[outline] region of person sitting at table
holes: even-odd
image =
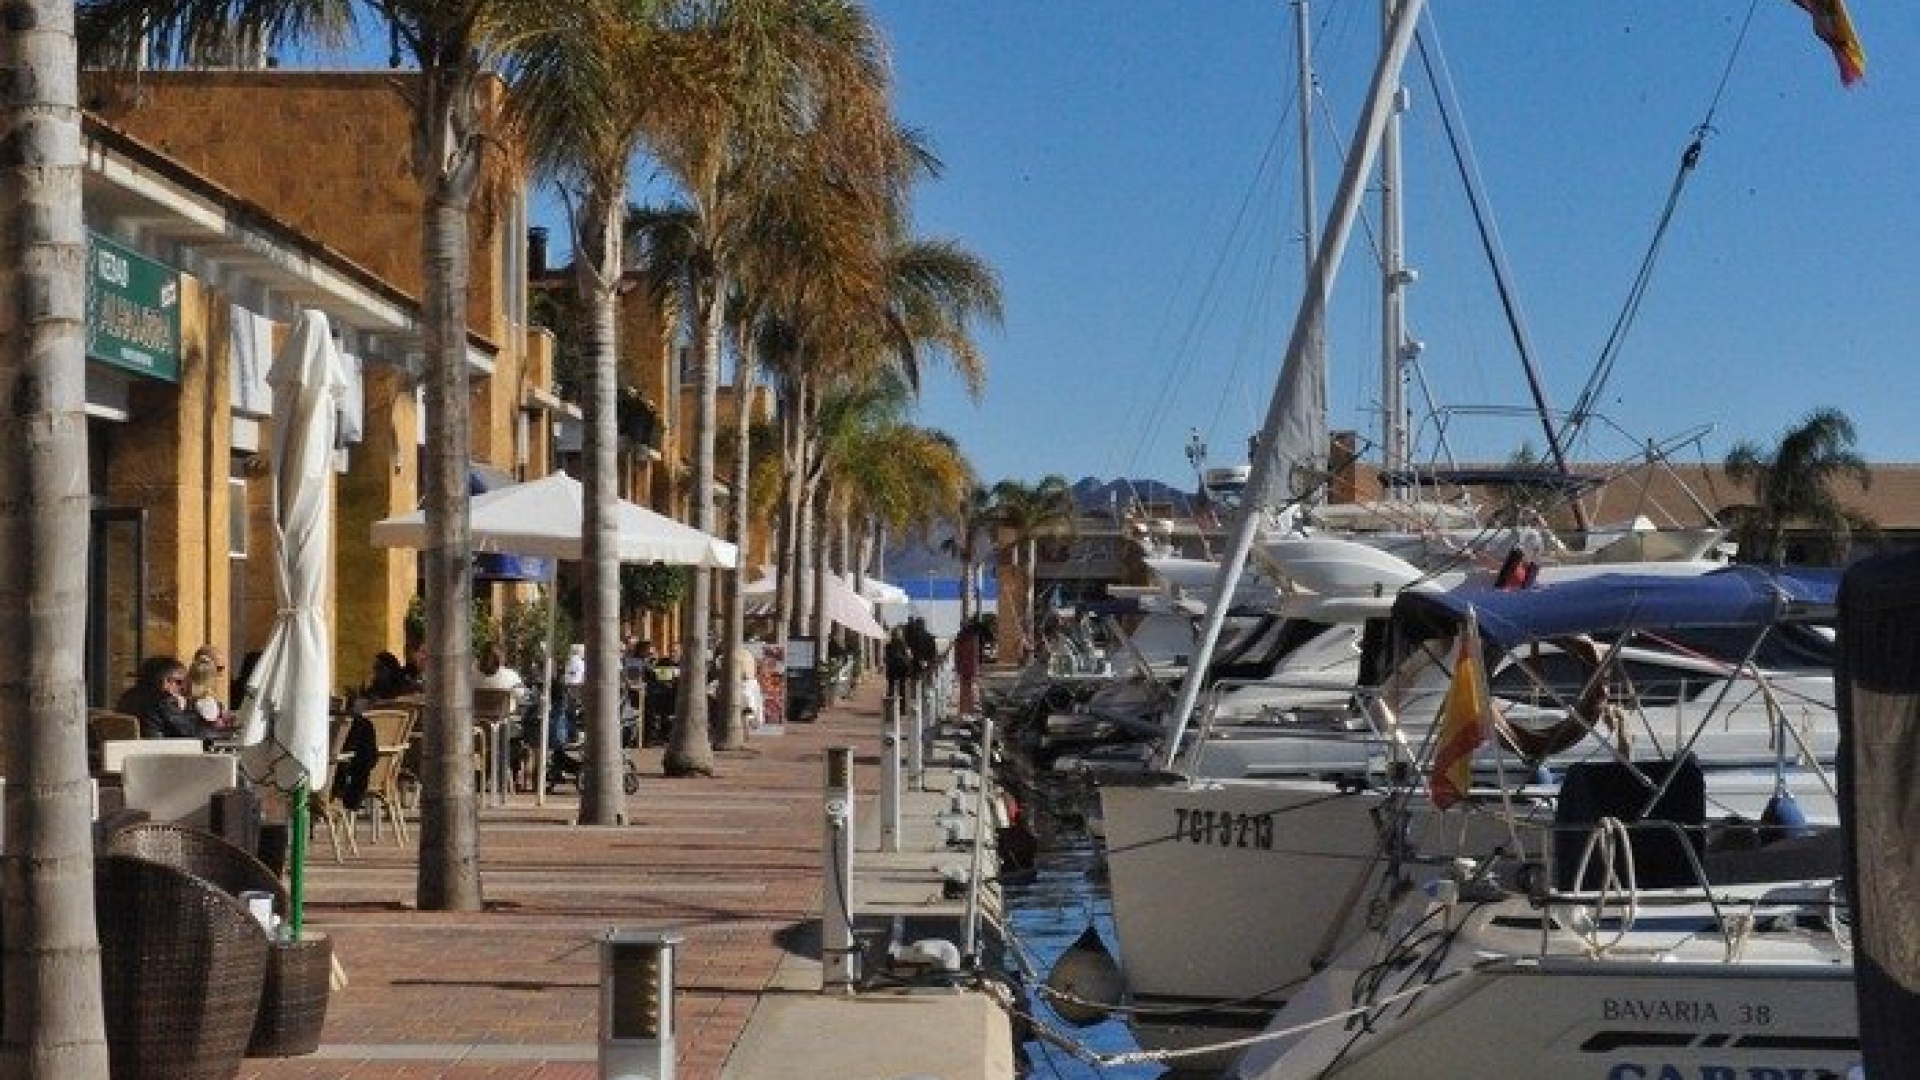
[[[416,692],[420,689],[409,680],[397,656],[391,652],[382,650],[373,659],[371,674],[364,695],[371,700],[386,701]]]
[[[207,643],[197,649],[187,670],[187,698],[190,708],[200,720],[203,736],[218,737],[226,735],[233,727],[233,715],[223,699],[222,686],[225,679],[226,666],[223,654],[216,646]]]
[[[191,710],[186,693],[187,669],[176,659],[169,656],[154,656],[146,659],[140,666],[137,682],[119,698],[116,709],[139,718],[142,738],[201,738],[200,718]]]
[[[507,689],[515,692],[514,700],[517,706],[525,696],[526,686],[523,678],[514,668],[507,666],[503,649],[497,645],[491,645],[483,651],[477,662],[473,684],[476,689]]]
[[[379,755],[377,735],[372,722],[356,707],[347,718],[349,729],[342,747],[346,760],[335,763],[331,785],[335,797],[350,811],[357,811],[363,805],[371,773]]]

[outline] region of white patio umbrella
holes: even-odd
[[[562,471],[544,478],[503,487],[472,497],[468,508],[473,550],[568,560],[581,559],[584,515],[584,485]],[[737,564],[736,546],[624,499],[615,506],[619,561],[731,568]],[[373,523],[370,540],[377,547],[423,548],[426,540],[424,513],[417,511]]]
[[[331,656],[324,605],[327,595],[332,502],[330,478],[339,404],[347,387],[325,314],[304,310],[267,374],[273,394],[272,488],[279,616],[252,673],[239,714],[243,765],[249,778],[295,793],[291,840],[294,883],[291,923],[298,934],[304,857],[306,793],[323,789],[329,778],[329,705],[331,690]]]
[[[830,620],[864,637],[884,640],[888,634],[875,617],[874,601],[865,598],[840,576],[829,573],[826,580],[825,598],[827,614]],[[778,583],[778,573],[773,567],[762,567],[759,576],[743,587],[743,598],[748,614],[765,614],[773,610]]]
[[[544,478],[501,487],[472,497],[469,502],[469,528],[474,551],[578,561],[582,557],[585,508],[583,485],[561,470]],[[617,552],[621,562],[659,563],[721,569],[734,568],[738,562],[737,546],[624,499],[616,501]],[[424,513],[418,511],[377,521],[371,528],[371,542],[378,547],[424,547],[426,539]],[[548,727],[545,711],[552,684],[553,631],[551,578],[549,582],[549,640],[539,699],[542,705],[539,729],[538,800],[545,800]]]

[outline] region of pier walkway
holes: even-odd
[[[718,753],[714,778],[669,780],[660,773],[660,749],[640,750],[641,789],[627,800],[631,825],[578,827],[570,788],[538,808],[528,794],[482,811],[483,913],[421,912],[415,908],[416,853],[386,833],[375,843],[361,825],[360,852],[337,864],[322,829],[309,855],[308,926],[331,935],[349,982],[332,994],[319,1052],[289,1059],[248,1059],[239,1075],[248,1080],[590,1080],[598,1077],[599,939],[608,929],[677,931],[675,1018],[678,1080],[922,1078],[1001,1080],[1014,1074],[1006,1015],[979,993],[822,995],[819,956],[824,769],[828,747],[853,747],[859,812],[854,896],[863,917],[873,904],[952,912],[941,896],[941,873],[967,861],[947,845],[950,773],[929,769],[927,791],[910,797],[902,855],[874,855],[874,795],[879,782],[881,681],[873,680],[810,724],[787,724],[784,734],[756,736],[747,750]]]

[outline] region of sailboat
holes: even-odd
[[[1332,997],[1315,973],[1379,937],[1402,892],[1444,879],[1455,857],[1484,859],[1517,835],[1509,817],[1441,813],[1419,794],[1420,722],[1432,720],[1446,680],[1428,678],[1413,663],[1396,687],[1384,667],[1352,689],[1323,723],[1298,724],[1295,743],[1342,760],[1309,757],[1292,775],[1244,782],[1151,772],[1100,789],[1116,925],[1133,1008],[1130,1018],[1141,1045],[1171,1051],[1182,1068],[1220,1066],[1233,1057],[1218,1041],[1258,1030],[1275,1011],[1309,990]],[[1321,240],[1247,480],[1248,504],[1297,510],[1311,485],[1300,478],[1325,474],[1324,371],[1312,354],[1332,276],[1393,107],[1394,87],[1423,4],[1418,0],[1392,4],[1385,40],[1326,234]],[[1687,716],[1679,744],[1713,765],[1713,819],[1681,826],[1721,837],[1741,837],[1800,773],[1778,754],[1790,733],[1769,701],[1782,677],[1819,679],[1818,671],[1784,673],[1717,656],[1719,686],[1708,700],[1751,707],[1726,741],[1708,735],[1730,716],[1707,707]],[[1236,520],[1212,592],[1231,596],[1255,547],[1324,575],[1313,583],[1330,593],[1364,584],[1365,561],[1335,544],[1311,551],[1312,533],[1278,556],[1271,546],[1300,516],[1249,511]],[[1550,817],[1562,791],[1551,775],[1536,770],[1558,753],[1561,766],[1636,761],[1621,742],[1594,735],[1590,711],[1579,737],[1544,753],[1491,750],[1491,798],[1518,801]],[[1621,643],[1617,627],[1601,663],[1585,671],[1590,686],[1531,674],[1508,689],[1507,710],[1550,731],[1573,719],[1604,666],[1645,662]],[[1196,714],[1225,611],[1218,603],[1207,612],[1158,765],[1180,765],[1182,732]],[[1741,623],[1762,637],[1772,632],[1780,612],[1755,610]],[[1805,747],[1794,762],[1812,767],[1831,757],[1831,742]],[[1808,582],[1777,581],[1748,584],[1779,599]],[[1774,748],[1776,758],[1724,766],[1756,745]],[[1514,645],[1566,656],[1566,650],[1542,635]],[[1690,566],[1662,583],[1708,577],[1712,567]],[[1696,888],[1710,906],[1723,896],[1710,879]],[[1831,723],[1801,723],[1795,730],[1831,732]],[[1666,585],[1649,581],[1631,587],[1649,596]],[[1741,977],[1765,981],[1765,970],[1742,968]],[[1659,731],[1659,721],[1641,717],[1641,731]],[[1823,703],[1812,691],[1801,700],[1809,710]],[[1529,927],[1536,936],[1549,925],[1536,915]],[[1831,703],[1830,659],[1825,704]]]

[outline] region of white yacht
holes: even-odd
[[[1099,794],[1120,953],[1143,1046],[1175,1047],[1247,1035],[1362,931],[1369,894],[1400,849],[1423,853],[1490,850],[1501,835],[1483,819],[1436,814],[1421,798],[1407,798],[1447,685],[1450,639],[1470,609],[1479,618],[1495,704],[1509,723],[1476,757],[1476,778],[1486,793],[1525,791],[1550,800],[1558,773],[1583,763],[1632,761],[1645,770],[1684,752],[1700,763],[1710,817],[1750,831],[1792,806],[1815,819],[1833,820],[1833,793],[1825,772],[1833,751],[1831,640],[1806,622],[1830,616],[1834,583],[1732,566],[1693,576],[1605,574],[1517,591],[1478,588],[1400,594],[1391,621],[1400,663],[1320,720],[1275,726],[1266,744],[1287,749],[1294,770],[1285,778],[1228,779],[1156,774],[1102,783]],[[1419,879],[1419,865],[1402,862],[1394,871]]]

